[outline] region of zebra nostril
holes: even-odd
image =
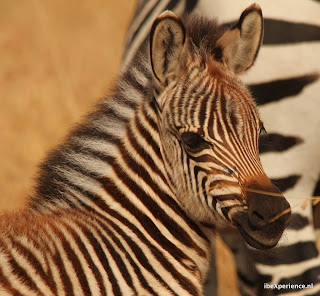
[[[270,182],[270,183],[261,187],[255,183],[251,184],[250,188],[254,191],[258,192],[248,192],[247,196],[248,210],[248,223],[256,230],[260,230],[265,229],[271,225],[279,227],[285,226],[291,214],[285,215],[290,212],[290,206],[279,190]]]
[[[264,221],[264,217],[256,211],[255,210],[252,214],[255,216],[259,217],[257,218]]]
[[[249,211],[249,221],[251,225],[257,228],[260,228],[266,225],[267,223],[267,222],[263,215],[257,211],[255,210],[250,213]]]

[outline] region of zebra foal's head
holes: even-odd
[[[278,242],[288,222],[291,207],[263,171],[258,154],[258,143],[259,133],[264,129],[254,101],[247,89],[236,75],[245,71],[252,66],[259,50],[263,33],[263,20],[260,7],[254,3],[243,12],[237,24],[228,30],[224,30],[213,21],[209,21],[203,18],[190,16],[183,20],[167,10],[156,19],[151,30],[150,45],[150,57],[154,80],[155,101],[158,109],[158,122],[162,146],[162,153],[172,185],[180,202],[191,217],[199,222],[212,224],[228,221],[237,227],[245,239],[251,246],[263,249],[272,247]]]

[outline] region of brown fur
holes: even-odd
[[[4,16],[0,19],[3,44],[0,49],[2,58],[1,77],[1,94],[3,106],[0,110],[0,123],[4,128],[0,134],[0,152],[1,157],[0,174],[0,208],[12,209],[23,204],[24,198],[30,193],[36,166],[49,148],[54,146],[65,133],[68,127],[74,122],[78,121],[80,117],[99,96],[103,96],[107,86],[118,70],[122,52],[124,35],[135,3],[126,1],[90,1],[90,7],[73,0],[65,2],[66,1],[36,1],[40,6],[35,8],[32,1],[7,1],[1,6]],[[21,233],[27,231],[26,222],[31,222],[40,227],[54,220],[54,216],[47,218],[23,215],[19,213],[2,214],[0,226],[3,232],[8,226]],[[220,240],[218,240],[220,253],[219,260],[221,295],[237,295],[235,279],[230,280],[232,259],[223,248]],[[79,69],[79,61],[87,67]],[[194,36],[194,40],[201,40],[201,36]],[[74,45],[74,39],[82,42]],[[45,27],[41,20],[47,20]]]
[[[194,14],[188,16],[183,19],[184,24],[189,35],[192,40],[193,44],[198,48],[201,55],[206,56],[210,55],[215,56],[217,52],[217,42],[222,35],[224,31],[218,24],[216,20],[209,20],[199,15]]]

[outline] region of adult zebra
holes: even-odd
[[[261,11],[258,5],[253,5],[244,11],[235,27],[224,32],[214,21],[192,17],[183,21],[171,12],[166,12],[156,19],[151,30],[150,47],[150,65],[145,55],[137,57],[119,79],[109,97],[101,101],[97,107],[43,163],[37,182],[36,195],[31,199],[27,208],[14,214],[2,214],[0,222],[0,295],[202,295],[203,283],[209,263],[211,237],[216,223],[235,225],[249,244],[256,248],[264,249],[272,247],[278,242],[290,216],[290,205],[267,177],[261,166],[258,153],[258,138],[263,126],[252,97],[236,75],[247,70],[253,64],[260,46],[263,26]],[[276,193],[277,197],[254,193],[258,190]],[[271,207],[261,207],[261,203],[270,203]]]
[[[265,57],[259,60],[251,71],[244,77],[244,81],[248,84],[266,121],[268,134],[262,136],[261,141],[262,162],[267,172],[278,186],[290,196],[304,196],[319,195],[319,185],[317,181],[320,175],[320,168],[319,140],[320,128],[318,112],[320,87],[318,62],[320,33],[319,23],[320,7],[319,2],[313,1],[263,1],[259,1],[263,8],[265,17],[265,34],[261,54]],[[248,293],[261,295],[273,293],[285,293],[297,295],[318,295],[320,291],[320,262],[312,220],[311,203],[301,205],[304,201],[291,199],[290,201],[294,210],[293,220],[278,247],[262,254],[247,248],[235,234],[225,234],[223,238],[235,253],[241,292],[245,295]],[[208,1],[204,0],[192,1],[139,1],[134,18],[128,32],[126,51],[124,57],[124,68],[146,40],[146,32],[153,17],[159,10],[172,9],[178,14],[195,11],[205,15],[216,15],[227,25],[232,23],[236,18],[236,11],[245,6],[246,1]],[[264,290],[264,283],[314,284],[314,290],[295,291],[291,289],[283,290]]]

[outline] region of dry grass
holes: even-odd
[[[112,80],[118,72],[123,49],[125,33],[134,9],[135,1],[120,0],[116,1],[97,0],[85,1],[71,0],[67,1],[59,0],[22,0],[18,1],[0,0],[0,98],[1,102],[0,115],[0,209],[15,209],[20,207],[32,190],[33,178],[38,164],[50,148],[54,147],[66,133],[72,124],[88,111],[97,98],[105,95]],[[225,266],[231,254],[221,248],[221,242],[219,242],[219,263],[222,267],[220,295],[233,295],[234,283],[230,278],[230,268]]]

